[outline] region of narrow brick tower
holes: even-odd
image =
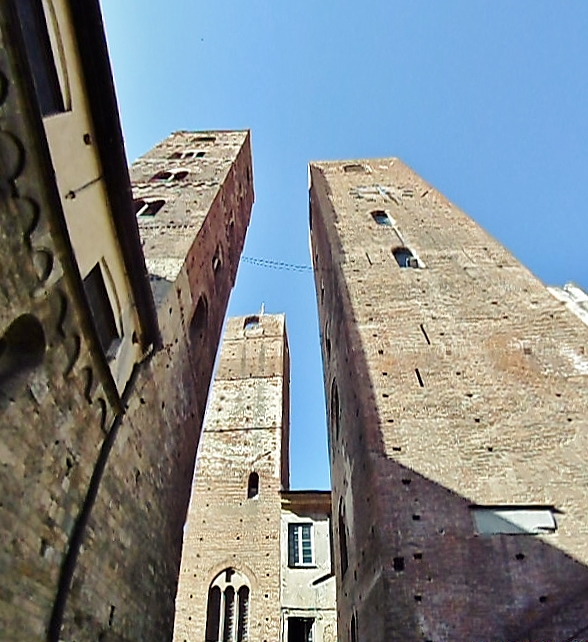
[[[397,159],[311,164],[310,222],[328,405],[340,641],[581,640],[588,634],[588,388],[588,328],[535,277],[477,225]]]
[[[197,467],[184,539],[182,561],[176,605],[174,640],[178,642],[229,641],[274,642],[280,639],[280,537],[281,490],[288,489],[289,463],[289,356],[284,315],[261,315],[228,319],[218,369],[212,390],[197,460]]]

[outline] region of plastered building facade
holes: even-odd
[[[197,445],[220,332],[253,202],[250,143],[248,132],[175,133],[131,169],[136,195],[133,199],[98,3],[51,2],[4,2],[0,7],[0,207],[2,248],[0,338],[0,457],[2,545],[0,555],[3,589],[0,596],[0,628],[2,640],[170,640],[182,537]],[[142,210],[151,193],[164,201],[157,212]],[[198,154],[182,155],[197,145]]]
[[[559,301],[495,240],[396,158],[365,161],[311,163],[310,222],[328,403],[340,640],[581,640],[588,630],[588,538],[586,467],[588,330],[564,301]]]
[[[256,641],[334,642],[336,638],[334,578],[331,569],[330,538],[330,492],[289,492],[289,355],[284,315],[259,315],[228,320],[199,450],[189,513],[185,528],[181,568],[176,605],[174,640],[178,642]]]

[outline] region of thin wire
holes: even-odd
[[[272,269],[283,270],[298,272],[309,272],[313,270],[311,266],[291,264],[289,263],[259,258],[242,256],[241,259],[245,262],[260,267]]]

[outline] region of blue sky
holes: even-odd
[[[548,285],[573,281],[587,290],[588,179],[588,3],[584,0],[448,0],[434,2],[421,0],[307,1],[255,0],[101,0],[130,162],[171,132],[182,129],[252,129],[256,202],[243,256],[309,266],[307,163],[312,160],[398,156],[499,240]],[[323,384],[313,279],[310,272],[266,269],[242,262],[228,312],[233,315],[255,313],[263,301],[267,312],[286,312],[292,361],[292,488],[325,488],[329,487]]]

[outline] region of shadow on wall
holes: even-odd
[[[352,315],[351,295],[338,270],[330,268],[345,254],[337,238],[328,237],[321,217],[312,217],[314,205],[311,201],[313,247],[321,249],[314,256],[319,307],[324,328],[323,353],[329,413],[329,439],[332,467],[335,544],[338,591],[339,632],[343,640],[381,639],[402,641],[489,640],[580,640],[588,633],[588,568],[536,534],[551,537],[557,528],[558,513],[552,506],[525,506],[525,510],[511,511],[508,506],[477,507],[467,498],[401,464],[387,453],[396,451],[401,459],[402,445],[387,448],[382,435],[393,435],[392,426],[382,424],[376,408],[376,392],[357,320]]]

